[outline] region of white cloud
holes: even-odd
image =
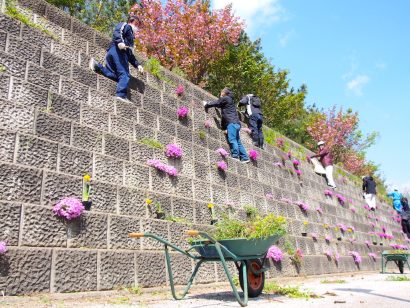
[[[279,21],[285,19],[285,12],[281,5],[279,4],[280,0],[212,0],[213,8],[218,9],[224,8],[227,5],[232,4],[233,9],[236,15],[240,16],[245,21],[248,32],[255,29],[259,26],[266,26]]]
[[[279,35],[279,43],[282,48],[286,47],[288,43],[291,38],[296,33],[294,32],[296,31],[293,30],[289,31],[284,34]]]
[[[347,83],[347,89],[355,94],[355,95],[360,96],[363,94],[363,88],[370,80],[369,76],[368,76],[364,74],[359,74],[361,75],[358,75],[349,81]]]

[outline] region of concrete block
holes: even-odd
[[[100,92],[95,89],[96,87],[90,89],[90,100],[89,100],[92,107],[100,109],[104,111],[104,112],[113,113],[115,110],[115,106],[119,101],[112,97]]]
[[[98,91],[104,92],[105,94],[110,95],[115,95],[116,91],[117,83],[101,75],[98,75]],[[89,61],[85,62],[88,63],[88,62]]]
[[[0,65],[5,68],[5,72],[6,72],[10,75],[19,78],[24,78],[25,74],[26,61],[21,61],[16,57],[9,55],[2,51],[0,51]]]
[[[212,217],[210,209],[208,207],[208,203],[206,202],[195,201],[194,203],[195,211],[195,223],[200,224],[210,224],[212,219]]]
[[[18,21],[7,16],[3,14],[1,14],[0,17],[0,28],[5,32],[7,32],[15,36],[19,36],[20,34],[21,23]]]
[[[125,163],[125,175],[124,184],[127,186],[135,188],[143,189],[147,189],[150,187],[149,172],[149,167],[136,164],[132,163]]]
[[[0,164],[0,199],[7,201],[15,201],[31,203],[39,203],[40,201],[41,186],[42,180],[42,171],[35,169],[24,168],[10,165],[2,163],[4,164]]]
[[[71,74],[71,68],[72,64],[70,61],[62,59],[62,58],[48,51],[43,51],[42,56],[42,65],[43,67],[51,72],[70,78]]]
[[[89,127],[76,124],[73,124],[73,136],[72,145],[79,148],[83,148],[93,152],[102,153],[102,144],[103,134],[95,129]]]
[[[193,203],[191,199],[173,198],[172,205],[173,203],[173,210],[172,215],[175,217],[182,218],[186,220],[186,222],[192,223],[194,220],[194,210]]]
[[[118,204],[120,213],[124,215],[130,215],[140,217],[146,217],[147,213],[147,205],[145,204],[145,200],[147,197],[145,192],[139,189],[135,189],[126,187],[120,187],[118,194]]]
[[[80,121],[80,104],[78,101],[72,100],[66,97],[53,93],[49,93],[50,106],[51,112],[55,114],[64,118],[78,122]]]
[[[46,50],[50,50],[51,46],[52,38],[38,29],[32,28],[23,24],[22,27],[21,36],[24,38],[30,38],[30,43],[36,46],[40,46],[46,49]]]
[[[40,65],[41,50],[41,47],[37,45],[30,44],[25,41],[22,39],[15,36],[10,35],[9,38],[7,49],[6,51],[11,55],[15,56],[20,59],[24,59],[33,63],[37,65]],[[21,48],[22,45],[24,45],[24,48]]]
[[[169,134],[158,131],[157,130],[156,137],[157,141],[165,145],[168,144],[173,143],[175,142],[175,138],[174,135],[169,135]]]
[[[39,206],[35,206],[23,205],[24,216],[24,220],[22,234],[22,245],[27,246],[54,247],[65,247],[67,238],[66,225],[64,220],[57,217],[52,213],[52,209]]]
[[[53,205],[57,203],[61,198],[75,196],[80,198],[82,194],[82,180],[80,177],[76,177],[68,176],[52,172],[46,172],[44,182],[44,190],[43,192],[42,203],[46,205]]]
[[[102,111],[98,109],[93,108],[87,105],[83,105],[82,108],[82,124],[85,125],[89,126],[101,131],[108,131],[108,128],[109,114]]]
[[[142,222],[141,228],[141,232],[148,232],[153,233],[167,240],[169,239],[168,234],[168,225],[167,221],[160,220],[156,219],[143,219]],[[145,250],[157,250],[162,249],[163,245],[163,244],[159,243],[159,242],[149,238],[143,238],[142,241],[142,249]]]
[[[57,74],[53,73],[50,71],[31,63],[28,66],[27,77],[27,81],[37,86],[54,92],[58,92],[59,88],[59,82],[60,76]]]
[[[98,214],[86,211],[77,219],[71,221],[68,225],[68,230],[67,234],[68,238],[68,247],[77,248],[107,248],[107,219],[108,219],[106,214]]]
[[[192,259],[178,253],[179,254],[172,254],[171,257],[171,266],[174,282],[175,284],[180,285],[186,285],[191,275],[193,270],[192,265]]]
[[[117,116],[111,115],[110,120],[110,132],[115,135],[130,140],[134,140],[134,125],[135,123],[131,121],[124,118],[121,118]]]
[[[151,186],[153,190],[158,191],[164,193],[171,194],[173,193],[173,189],[172,178],[166,174],[153,168],[150,169],[151,179]]]
[[[3,161],[8,162],[12,162],[14,153],[16,135],[15,133],[4,130],[0,130],[0,144],[2,144],[2,146],[0,149],[0,160]]]
[[[158,121],[159,123],[159,130],[161,133],[165,133],[172,136],[175,136],[176,132],[176,126],[175,122],[172,121],[165,118],[159,117]]]
[[[155,114],[159,115],[161,112],[161,100],[158,100],[158,98],[150,96],[144,95],[142,99],[143,105],[144,110],[146,110],[154,114]],[[176,117],[176,112],[174,118],[175,119]]]
[[[158,129],[157,119],[157,115],[154,114],[144,110],[139,110],[139,124],[149,127],[153,129]]]
[[[50,292],[51,253],[51,249],[43,249],[10,248],[6,255],[0,256],[0,289],[4,291],[4,294],[8,296],[44,292]]]
[[[81,102],[87,101],[88,97],[88,86],[78,82],[68,79],[63,78],[61,82],[61,94],[76,100],[83,101]]]
[[[177,176],[179,177],[174,178],[172,182],[173,184],[174,190],[177,196],[192,199],[193,197],[193,188],[192,179],[181,176]]]
[[[99,290],[107,290],[116,288],[121,287],[129,287],[135,285],[135,274],[134,253],[120,252],[116,252],[109,251],[105,252],[100,252],[100,273]]]
[[[9,245],[17,246],[18,244],[19,233],[21,210],[21,205],[13,203],[6,203],[0,202],[0,238],[4,241]]]
[[[12,87],[11,92],[11,100],[19,103],[27,107],[30,106],[37,107],[41,110],[45,111],[47,106],[47,102],[48,90],[34,85],[26,82],[21,79],[13,79]]]
[[[142,125],[136,124],[134,125],[135,129],[135,139],[138,141],[145,137],[146,138],[155,138],[156,134],[155,133],[155,128],[151,127],[146,127]]]
[[[131,249],[140,250],[140,240],[128,237],[128,234],[134,232],[140,232],[140,220],[135,218],[120,216],[111,216],[109,226],[109,244],[108,248],[113,249]]]
[[[83,176],[86,174],[92,174],[92,154],[93,153],[76,148],[65,146],[60,146],[60,163],[59,170],[64,173],[67,173],[72,175]]]
[[[71,129],[71,122],[65,120],[59,117],[46,113],[42,112],[38,112],[36,117],[35,126],[35,131],[37,135],[44,138],[59,142],[68,144],[70,143]]]
[[[95,155],[95,165],[94,176],[98,181],[102,181],[117,184],[122,184],[123,180],[123,162],[119,160],[107,156],[99,155]]]
[[[104,154],[111,156],[113,156],[120,159],[129,160],[130,158],[130,148],[129,141],[126,139],[114,136],[114,135],[107,134],[105,135],[104,136]]]
[[[33,136],[27,135],[19,135],[19,144],[17,156],[17,163],[32,166],[39,168],[44,168],[52,170],[56,170],[57,164],[58,143],[50,142],[46,140],[37,138]]]
[[[0,99],[0,129],[14,130],[25,131],[32,131],[34,124],[34,113],[32,109],[18,104],[13,104],[9,102]]]
[[[80,83],[96,89],[97,87],[97,75],[93,72],[88,69],[85,69],[76,65],[72,65],[72,79]]]
[[[194,141],[193,140],[192,135],[192,130],[182,125],[177,125],[176,128],[177,134],[177,138],[190,142]]]
[[[52,287],[51,291],[58,292],[69,292],[93,290],[97,290],[97,251],[82,250],[55,250],[54,273],[54,284]]]
[[[137,275],[138,285],[142,287],[151,287],[160,285],[164,285],[166,281],[166,276],[165,261],[163,251],[159,252],[136,252],[136,271]]]
[[[103,212],[110,213],[117,213],[117,188],[115,185],[111,184],[92,181],[91,183],[92,187],[90,197],[92,201],[92,206],[91,211]]]

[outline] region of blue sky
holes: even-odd
[[[213,0],[213,6],[219,7],[231,2],[237,15],[241,16],[247,24],[247,30],[253,39],[262,38],[263,51],[276,67],[289,70],[292,83],[296,88],[303,83],[307,83],[308,91],[307,103],[326,108],[336,104],[359,112],[361,120],[360,128],[365,132],[377,131],[381,134],[376,144],[368,152],[368,158],[381,166],[381,170],[390,184],[410,188],[410,166],[406,160],[410,152],[409,134],[410,120],[410,41],[409,37],[410,23],[410,1],[404,0],[389,1],[385,0],[348,0],[340,1],[318,0]]]

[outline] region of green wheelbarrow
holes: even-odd
[[[164,244],[166,262],[171,290],[173,296],[175,300],[180,300],[184,298],[188,292],[201,265],[206,262],[221,262],[224,270],[236,299],[241,306],[247,306],[248,301],[248,297],[256,297],[260,295],[264,287],[265,279],[265,273],[269,268],[265,261],[267,252],[270,246],[277,242],[281,236],[276,235],[261,239],[243,239],[215,240],[208,233],[195,230],[186,231],[187,236],[202,236],[202,240],[193,241],[190,247],[186,250],[179,247],[152,233],[130,233],[128,237],[135,238],[147,237],[152,238]],[[171,265],[171,260],[169,249],[170,248],[194,260],[196,264],[194,269],[182,294],[178,296],[175,291],[175,287]],[[243,293],[243,297],[241,298],[226,264],[231,261],[235,263],[239,273],[239,280]]]
[[[410,252],[410,251],[391,250],[387,250],[382,252],[381,264],[382,268],[382,273],[385,273],[387,263],[392,261],[393,262],[397,265],[401,274],[405,273],[404,272],[404,265],[406,264],[410,271],[410,265],[408,259]]]

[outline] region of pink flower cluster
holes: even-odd
[[[340,255],[337,251],[334,255],[334,259],[336,263],[339,263],[340,257]]]
[[[271,200],[273,200],[274,197],[272,193],[268,193],[264,196],[266,196],[266,199]]]
[[[212,120],[205,120],[204,124],[205,128],[210,128],[212,124],[211,121]]]
[[[365,242],[365,244],[368,246],[366,247],[370,247],[370,243],[367,239]]]
[[[296,169],[295,172],[299,177],[302,173],[302,171],[298,169]]]
[[[326,242],[330,242],[332,239],[333,238],[329,235],[325,235],[325,240]]]
[[[304,212],[308,211],[310,207],[309,206],[307,203],[301,201],[297,201],[293,203],[298,206],[300,206],[298,207],[304,211]]]
[[[184,94],[185,90],[183,85],[181,84],[179,84],[176,89],[176,93],[178,96],[182,96]]]
[[[292,157],[292,152],[289,150],[287,154],[287,156],[290,160]]]
[[[295,167],[299,166],[300,164],[299,160],[295,159],[292,161],[292,162]]]
[[[356,240],[354,238],[350,238],[348,239],[350,243],[354,243]]]
[[[8,249],[7,246],[6,242],[4,241],[0,241],[0,255],[6,253]]]
[[[345,205],[347,198],[340,194],[336,194],[335,196],[341,205],[344,205],[344,203]]]
[[[273,246],[270,247],[267,253],[267,257],[275,261],[275,262],[279,262],[282,261],[283,257],[283,253],[280,248],[277,248],[279,247],[273,245]]]
[[[375,262],[376,260],[377,255],[374,253],[368,253],[368,256],[374,260]]]
[[[225,157],[229,156],[229,153],[223,148],[218,148],[215,152],[225,158]]]
[[[321,207],[317,207],[316,210],[318,213],[322,215],[323,213],[323,211]]]
[[[356,264],[360,264],[362,261],[362,259],[359,253],[355,251],[351,251],[350,250],[349,255],[353,257],[354,261]]]
[[[152,159],[147,161],[148,166],[152,167],[158,170],[166,173],[169,175],[174,177],[178,175],[177,169],[174,167],[163,163],[159,160],[155,159]]]
[[[189,109],[187,107],[183,106],[182,106],[178,108],[177,113],[178,117],[182,119],[182,118],[186,118],[189,112]]]
[[[333,254],[331,250],[328,250],[323,253],[329,258],[331,258]]]
[[[180,158],[183,156],[183,152],[181,148],[178,145],[174,144],[169,144],[166,146],[166,150],[165,153],[166,157],[171,158]]]
[[[314,241],[317,241],[318,237],[317,233],[311,233],[311,236]]]
[[[294,255],[300,259],[302,259],[304,256],[301,249],[299,248],[297,249],[296,250]]]
[[[325,190],[324,191],[325,196],[332,197],[333,196],[333,192],[330,190],[327,189]]]
[[[337,227],[343,232],[346,232],[348,228],[347,227],[346,225],[339,223],[338,225],[337,223]]]
[[[351,210],[354,214],[355,213],[357,212],[356,208],[352,207]]]
[[[84,206],[80,200],[74,197],[66,197],[58,202],[53,208],[52,210],[54,214],[56,216],[70,220],[74,219],[80,216],[84,210]]]
[[[259,154],[256,150],[252,149],[249,152],[249,156],[251,160],[256,161],[259,156]]]
[[[217,163],[217,168],[220,170],[225,172],[228,168],[228,166],[226,162],[224,161],[220,161],[218,162]]]
[[[394,248],[392,249],[401,250],[409,250],[409,247],[407,245],[395,244],[390,244],[390,247]]]
[[[283,167],[283,164],[280,162],[277,162],[273,163],[274,166]]]
[[[374,229],[375,227],[375,223],[374,222],[370,222],[371,227]]]

